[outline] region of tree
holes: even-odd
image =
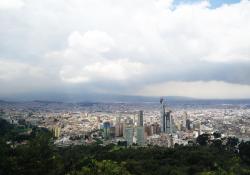
[[[221,138],[221,133],[218,132],[214,132],[213,134],[214,138]]]
[[[222,147],[222,141],[220,139],[216,139],[212,141],[212,146],[213,146],[219,149],[222,149],[223,145]]]
[[[123,163],[119,164],[116,162],[110,160],[106,160],[100,161],[92,160],[92,161],[88,166],[84,167],[79,171],[74,174],[79,175],[130,175],[130,174],[126,169]]]
[[[227,139],[226,148],[230,151],[231,151],[235,152],[236,150],[236,146],[238,145],[239,141],[239,139],[235,137],[228,137]]]
[[[206,146],[208,143],[210,136],[210,135],[205,133],[205,134],[200,135],[198,136],[196,141],[197,141],[198,144],[202,146]]]
[[[241,142],[239,146],[239,153],[240,157],[243,161],[245,163],[249,165],[250,165],[250,141],[246,141],[248,142]]]

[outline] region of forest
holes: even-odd
[[[156,146],[138,147],[125,147],[114,145],[101,146],[97,144],[77,146],[58,147],[53,144],[53,137],[51,132],[46,129],[34,127],[28,128],[25,126],[14,125],[10,124],[4,120],[0,119],[0,175],[235,175],[245,175],[250,174],[250,142],[241,142],[236,138],[227,138],[226,140],[220,139],[220,134],[215,135],[218,139],[211,141],[206,133],[198,137],[196,142],[187,146],[177,145],[173,148],[169,148]]]

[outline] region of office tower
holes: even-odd
[[[126,126],[124,130],[124,138],[127,142],[127,145],[132,145],[133,143],[134,129],[132,126]]]
[[[104,137],[105,139],[109,139],[110,137],[110,123],[108,122],[104,122],[103,126],[104,130]]]
[[[101,123],[101,119],[100,116],[97,116],[97,122],[100,123]]]
[[[123,123],[121,123],[121,115],[120,115],[116,117],[115,132],[115,136],[118,137],[122,137],[123,135]]]
[[[54,128],[52,129],[54,137],[59,138],[61,134],[61,127],[57,126],[54,126],[56,127],[52,127]]]
[[[130,125],[134,125],[134,120],[130,118],[127,120],[129,122],[126,124]]]
[[[186,126],[187,130],[191,130],[191,122],[188,118],[186,121]]]
[[[120,124],[121,120],[121,115],[120,115],[116,117],[116,124]]]
[[[116,124],[115,127],[115,136],[118,137],[122,137],[123,135],[123,123],[119,123],[121,124]]]
[[[160,124],[155,123],[151,125],[152,130],[152,134],[160,134],[161,130],[160,126],[158,125]]]
[[[147,136],[152,136],[152,132],[151,125],[146,125],[145,128],[145,132]]]
[[[110,136],[111,138],[115,138],[116,132],[115,133],[116,129],[115,126],[111,126],[113,127],[110,127]]]
[[[171,111],[167,111],[166,113],[165,104],[163,99],[162,97],[160,101],[161,105],[161,132],[171,134],[172,132],[172,120]]]
[[[163,98],[160,99],[161,107],[160,120],[161,132],[164,132],[164,128],[165,124],[164,126],[165,120],[164,121],[165,113],[165,105],[163,99]]]
[[[192,122],[193,124],[193,130],[198,131],[198,135],[202,134],[201,133],[201,121],[200,120],[196,120]]]
[[[167,111],[169,112],[166,112],[165,117],[165,132],[171,134],[172,134],[173,129],[172,118],[171,111]]]
[[[185,129],[186,127],[186,123],[188,116],[187,112],[185,110],[184,114],[183,125],[182,125]]]
[[[137,126],[143,126],[143,112],[144,111],[140,110],[138,116]]]
[[[144,145],[144,127],[143,126],[139,126],[137,127],[136,128],[136,143],[139,145]]]

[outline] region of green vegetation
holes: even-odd
[[[24,138],[16,131],[20,130],[19,126],[9,124],[3,120],[0,120],[0,175],[91,175],[144,175],[206,175],[245,175],[250,174],[250,142],[240,142],[235,138],[230,138],[224,146],[218,138],[209,144],[209,135],[203,135],[198,138],[200,145],[188,146],[177,146],[174,148],[166,148],[157,146],[129,148],[121,147],[113,145],[103,146],[96,144],[88,146],[79,146],[57,147],[53,144],[52,136],[50,132],[44,129],[33,128],[31,133]]]

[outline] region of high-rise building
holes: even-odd
[[[182,124],[183,130],[186,129],[186,125],[187,127],[186,123],[188,116],[187,112],[185,110],[184,115],[184,116]]]
[[[172,132],[172,118],[171,111],[167,111],[166,113],[166,111],[165,107],[166,108],[163,98],[160,100],[161,106],[161,124],[160,122],[161,126],[161,132],[171,134]]]
[[[152,132],[151,125],[145,125],[145,132],[147,137],[150,136],[152,136]]]
[[[120,124],[121,120],[121,115],[120,115],[116,117],[116,124]]]
[[[144,127],[143,126],[139,126],[137,127],[136,128],[136,143],[139,145],[144,145]]]
[[[123,135],[123,123],[121,123],[121,115],[120,115],[116,117],[115,132],[115,136],[118,137],[122,137]]]
[[[97,122],[100,123],[101,123],[101,119],[100,116],[97,116]]]
[[[110,136],[111,138],[115,138],[115,134],[116,136],[115,131],[116,130],[115,126],[111,126],[113,127],[110,127]]]
[[[143,126],[143,112],[144,111],[140,110],[138,115],[138,119],[137,124],[139,126]]]
[[[103,126],[104,132],[104,137],[105,139],[109,139],[110,137],[110,122],[104,122]]]
[[[132,126],[126,126],[124,129],[124,138],[127,142],[127,145],[132,145],[133,143],[134,129]]]
[[[155,123],[151,125],[152,130],[152,134],[160,134],[161,130],[160,126],[158,125],[160,124]]]
[[[188,118],[186,121],[186,126],[187,130],[191,130],[191,122]]]
[[[54,126],[56,127],[52,127],[54,128],[52,129],[54,137],[59,138],[61,135],[61,127],[57,126]]]
[[[123,123],[118,123],[120,124],[116,124],[115,127],[115,136],[118,137],[122,137],[123,135]]]

